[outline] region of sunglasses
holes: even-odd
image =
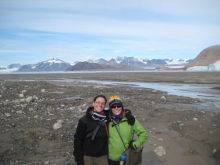
[[[113,106],[111,107],[113,108],[117,108],[115,107],[120,108],[123,106],[119,105],[115,105]]]

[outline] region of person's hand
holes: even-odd
[[[83,160],[82,162],[77,162],[77,165],[84,165],[84,164]]]
[[[128,148],[131,149],[136,149],[136,148],[133,143],[134,141],[133,139],[129,144]]]
[[[128,120],[128,124],[133,125],[134,125],[135,121],[135,119],[130,110],[129,109],[125,109],[126,117]]]

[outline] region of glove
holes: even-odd
[[[125,108],[126,117],[128,120],[128,124],[133,125],[134,125],[135,121],[135,119],[130,110],[126,109]]]
[[[131,149],[136,149],[136,148],[133,144],[134,140],[132,140],[129,144],[128,148]]]
[[[77,162],[77,165],[84,165],[84,162]]]

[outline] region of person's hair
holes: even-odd
[[[97,99],[98,98],[100,97],[104,99],[105,101],[105,105],[107,102],[107,98],[103,95],[98,95],[93,99],[94,103]]]

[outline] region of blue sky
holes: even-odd
[[[72,63],[76,61],[84,61],[90,59],[97,59],[102,57],[106,59],[115,58],[119,56],[135,57],[140,58],[155,58],[159,59],[170,58],[185,58],[193,59],[204,49],[213,45],[220,45],[220,0],[186,0],[182,1],[170,0],[110,0],[61,0],[0,0],[0,65],[6,66],[11,63],[32,64],[53,58],[58,58],[64,61]]]

